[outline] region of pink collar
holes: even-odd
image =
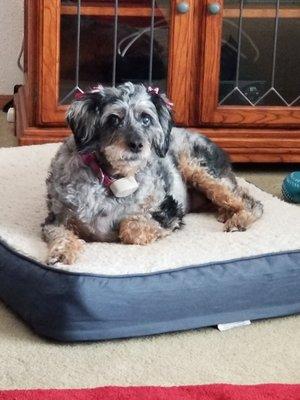
[[[88,153],[80,154],[80,158],[84,164],[88,166],[99,180],[101,185],[105,185],[103,186],[108,187],[114,182],[114,179],[112,178],[103,171],[100,166],[96,157],[95,153],[89,152],[91,153]]]

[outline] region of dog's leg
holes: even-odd
[[[171,230],[163,229],[159,223],[150,217],[143,215],[135,215],[127,218],[121,221],[119,229],[119,237],[122,243],[129,244],[145,245],[154,242],[154,241],[171,233]]]
[[[263,206],[261,202],[256,200],[243,188],[237,186],[234,191],[234,195],[242,199],[245,208],[238,213],[233,213],[229,210],[227,210],[227,217],[224,222],[225,222],[225,230],[230,231],[238,229],[239,230],[244,230],[253,223],[261,217],[263,213]]]
[[[42,229],[42,234],[43,238],[48,245],[48,251],[47,264],[54,264],[58,262],[65,264],[71,264],[75,262],[77,258],[79,253],[82,249],[84,241],[78,238],[72,231],[67,229],[62,225],[57,226],[52,224],[50,225],[44,225]]]
[[[196,159],[192,159],[186,154],[182,154],[179,159],[179,167],[183,177],[188,184],[206,195],[208,199],[212,201],[219,209],[219,219],[225,223],[224,227],[224,231],[245,230],[263,214],[263,207],[261,203],[253,199],[245,190],[238,187],[233,175],[226,176],[217,178],[212,175],[207,168],[200,166]]]
[[[226,223],[233,215],[234,212],[231,210],[222,207],[218,208],[217,219],[217,220],[222,223]]]

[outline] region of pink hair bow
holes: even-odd
[[[103,90],[103,86],[101,85],[97,85],[99,86],[92,87],[92,89],[86,92],[85,92],[78,88],[77,89],[74,96],[75,98],[75,100],[80,100],[84,99],[85,95],[89,93],[97,93],[102,91]]]
[[[77,89],[75,92],[74,96],[75,100],[82,100],[85,96],[85,91],[84,93],[81,89]]]
[[[147,93],[154,94],[158,95],[160,90],[158,87],[155,87],[149,86],[147,90],[149,92]]]
[[[100,84],[94,87],[90,90],[90,93],[95,93],[99,92],[103,90],[103,86]]]
[[[157,87],[155,87],[149,86],[147,90],[149,94],[154,95],[159,95],[160,91],[161,90]],[[174,104],[168,100],[166,96],[164,95],[162,96],[161,96],[164,101],[169,108],[172,108]]]

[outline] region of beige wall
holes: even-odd
[[[17,59],[22,45],[23,31],[23,8],[24,10],[23,0],[0,0],[0,95],[9,94],[13,93],[13,88],[15,84],[22,83],[23,75],[17,66]]]

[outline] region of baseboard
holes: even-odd
[[[40,144],[54,142],[60,142],[66,138],[72,132],[66,127],[45,127],[29,126],[26,109],[25,92],[24,87],[20,87],[18,91],[14,96],[14,100],[16,112],[16,135],[18,139],[18,145],[25,145]]]

